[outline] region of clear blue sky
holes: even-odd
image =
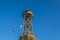
[[[27,8],[31,9],[34,14],[33,21],[32,19],[33,23],[33,29],[35,36],[36,34],[37,40],[60,40],[60,0],[0,0],[0,40],[18,40],[19,36],[20,34],[21,36],[22,29],[19,27],[22,23],[23,25],[23,19],[22,15],[23,11]],[[17,30],[14,32],[12,32],[13,29]]]

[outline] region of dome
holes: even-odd
[[[23,13],[23,17],[26,16],[32,17],[33,15],[32,11],[30,10],[25,10]]]

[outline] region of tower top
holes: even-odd
[[[32,11],[30,9],[26,9],[23,13],[23,18],[27,19],[30,18],[31,19],[33,15]]]

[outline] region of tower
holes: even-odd
[[[31,10],[28,9],[24,11],[23,14],[24,22],[22,32],[21,38],[20,36],[19,40],[36,40],[36,38],[34,34],[31,32],[33,32],[32,29],[32,20],[33,14]]]

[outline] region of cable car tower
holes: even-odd
[[[32,32],[32,20],[33,14],[31,10],[28,9],[24,11],[23,14],[24,22],[22,31],[22,35],[20,36],[19,40],[36,40],[36,38],[34,34]]]

